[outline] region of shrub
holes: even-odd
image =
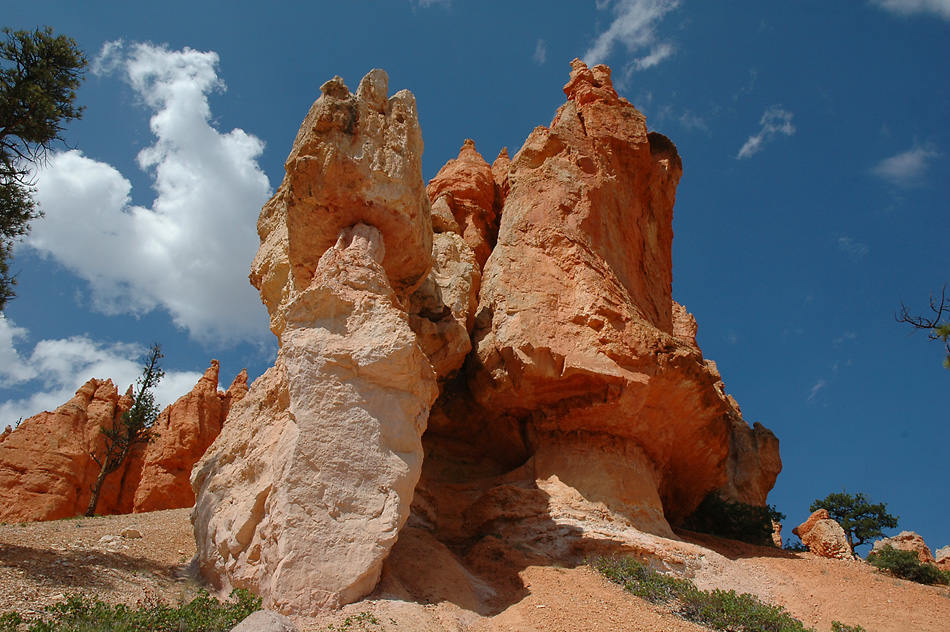
[[[773,529],[773,521],[779,522],[786,517],[771,506],[760,507],[736,501],[725,500],[716,492],[711,492],[702,502],[693,513],[680,525],[685,529],[763,546],[775,546],[772,539]]]
[[[8,612],[0,615],[0,632],[15,632],[20,624],[22,623],[22,618],[17,612]]]
[[[623,586],[628,591],[651,602],[669,605],[672,611],[688,620],[716,630],[754,630],[760,632],[812,632],[783,608],[765,603],[752,595],[720,590],[706,591],[698,589],[691,581],[662,574],[634,560],[600,558],[594,562],[594,567],[608,579]]]
[[[868,562],[877,568],[888,572],[900,578],[924,584],[950,584],[950,572],[942,571],[932,564],[928,563],[921,563],[918,556],[915,552],[896,549],[888,544],[878,551],[870,553],[867,558]]]
[[[850,626],[851,625],[846,625],[838,621],[832,621],[831,628],[831,632],[867,632],[862,626],[858,625]]]
[[[69,596],[65,601],[48,608],[47,613],[38,620],[29,623],[28,632],[91,632],[105,630],[116,632],[227,632],[252,613],[260,609],[262,600],[243,588],[231,592],[231,601],[222,603],[203,590],[189,603],[174,607],[155,601],[148,601],[133,609],[125,604],[111,605],[94,598],[78,595]],[[6,632],[4,621],[0,617],[0,630]],[[14,613],[10,613],[17,617],[17,625],[23,620]],[[16,630],[15,625],[6,629]]]

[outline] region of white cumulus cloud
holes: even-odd
[[[941,155],[933,146],[916,146],[911,149],[883,160],[871,169],[872,173],[892,185],[905,188],[913,188],[922,185],[929,170],[931,161]]]
[[[624,65],[624,76],[628,77],[632,72],[652,67],[673,55],[675,47],[671,42],[663,39],[657,32],[659,24],[667,14],[679,7],[680,0],[610,0],[597,3],[597,8],[602,10],[612,6],[614,18],[607,30],[601,33],[583,56],[585,62],[591,65],[605,62],[618,45],[622,45],[628,53],[636,57]]]
[[[740,149],[737,158],[741,159],[751,157],[763,149],[765,145],[779,135],[790,136],[795,133],[795,128],[792,123],[793,113],[783,109],[780,105],[774,105],[764,111],[760,121],[761,129],[755,134],[749,137]]]
[[[156,140],[137,155],[138,166],[153,178],[154,200],[150,208],[130,204],[131,183],[115,168],[75,150],[55,154],[37,176],[36,196],[46,217],[36,224],[24,244],[57,261],[90,283],[93,306],[104,314],[144,313],[159,307],[164,310],[197,341],[222,347],[265,337],[267,320],[255,290],[247,282],[247,271],[257,248],[256,221],[262,205],[270,195],[269,181],[257,164],[264,143],[238,128],[224,134],[214,128],[207,94],[225,87],[217,75],[218,56],[213,52],[177,51],[147,44],[129,46],[116,42],[106,44],[92,67],[96,72],[119,72],[151,112],[150,128]]]
[[[98,342],[83,335],[53,340],[41,340],[22,353],[16,348],[26,346],[29,336],[29,332],[0,315],[0,388],[9,389],[22,388],[32,393],[20,399],[12,399],[0,403],[0,429],[41,412],[54,409],[68,401],[79,387],[91,378],[112,379],[121,393],[140,377],[143,358],[148,350],[139,344]],[[154,390],[157,403],[163,408],[191,390],[202,374],[194,371],[166,371],[166,375]]]
[[[871,3],[893,13],[906,16],[918,14],[925,14],[929,13],[937,15],[945,20],[950,21],[950,0],[872,0]]]

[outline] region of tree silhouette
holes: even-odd
[[[946,285],[943,286],[939,302],[935,299],[932,292],[930,296],[930,308],[935,315],[932,319],[921,316],[912,316],[902,302],[900,312],[895,317],[898,322],[907,323],[913,327],[912,333],[921,330],[928,330],[929,339],[942,341],[945,346],[946,356],[943,363],[944,367],[950,369],[950,319],[950,299],[946,295]]]
[[[0,312],[14,295],[15,275],[10,274],[13,242],[29,233],[30,221],[42,215],[33,198],[33,168],[46,160],[53,141],[61,140],[65,124],[81,117],[83,107],[75,106],[76,90],[80,84],[87,60],[73,39],[63,36],[54,36],[51,27],[32,31],[1,29],[7,40],[0,44]]]

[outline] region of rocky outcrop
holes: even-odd
[[[220,588],[249,587],[263,597],[265,606],[286,614],[310,612],[351,602],[373,590],[386,557],[407,517],[423,460],[421,437],[438,390],[432,365],[418,342],[405,307],[411,292],[428,278],[433,251],[432,226],[420,174],[421,141],[412,94],[403,91],[388,99],[386,73],[372,70],[352,95],[338,78],[327,82],[301,129],[287,163],[287,174],[275,197],[264,207],[259,226],[262,244],[252,268],[252,280],[260,291],[281,344],[277,361],[234,407],[224,430],[196,469],[192,483],[198,498],[193,513],[200,571]],[[435,275],[432,294],[449,268],[448,256]],[[457,299],[461,305],[469,301],[463,290]],[[455,322],[451,305],[446,317]]]
[[[71,400],[54,411],[41,413],[22,422],[0,445],[0,522],[20,522],[52,520],[80,515],[86,511],[99,468],[90,454],[101,453],[103,442],[101,428],[111,427],[131,405],[130,395],[121,396],[111,380],[92,379],[82,386]],[[136,446],[125,463],[106,478],[97,508],[97,514],[106,515],[189,507],[195,502],[189,480],[191,468],[219,433],[231,401],[242,396],[242,381],[246,390],[246,372],[242,372],[227,393],[217,392],[218,362],[212,360],[212,365],[191,392],[163,411],[154,425],[156,437],[150,444]]]
[[[433,207],[437,205],[451,213],[457,227],[454,231],[460,235],[472,250],[478,263],[479,269],[483,268],[494,247],[498,231],[498,212],[501,206],[500,193],[496,194],[497,189],[493,167],[488,164],[476,149],[473,141],[467,138],[457,158],[449,161],[429,183],[426,190]],[[499,163],[498,172],[504,171],[503,163]]]
[[[644,117],[612,88],[609,68],[575,61],[562,106],[549,127],[537,127],[513,159],[503,150],[490,167],[469,139],[423,191],[418,169],[422,146],[412,95],[403,91],[388,99],[385,72],[372,70],[352,95],[338,77],[325,84],[294,142],[283,183],[262,211],[258,227],[262,244],[250,270],[281,346],[276,362],[232,409],[224,429],[194,471],[192,482],[197,498],[193,517],[201,572],[219,588],[248,587],[264,597],[265,606],[284,613],[308,614],[359,599],[374,588],[384,561],[406,522],[416,547],[491,552],[491,541],[517,542],[520,550],[548,559],[579,560],[616,546],[637,549],[639,529],[665,536],[711,492],[762,506],[781,467],[777,440],[763,425],[748,426],[714,366],[698,349],[696,320],[672,299],[672,209],[683,164],[669,139],[647,131]]]
[[[886,546],[890,546],[896,550],[911,551],[916,553],[921,563],[926,563],[935,564],[936,560],[934,555],[931,550],[925,543],[923,538],[915,532],[909,531],[902,531],[896,536],[881,539],[875,542],[871,552],[874,553],[879,551]]]
[[[644,117],[612,88],[609,69],[575,62],[565,93],[569,97],[548,128],[537,127],[508,167],[509,190],[503,208],[497,244],[485,267],[473,339],[476,345],[468,382],[477,401],[491,412],[521,419],[529,416],[537,434],[538,454],[545,463],[559,463],[567,453],[575,463],[585,446],[589,446],[588,465],[612,478],[596,485],[599,490],[638,490],[630,494],[597,496],[631,516],[645,528],[668,530],[667,521],[683,519],[707,493],[725,484],[732,425],[727,416],[730,406],[717,390],[718,375],[708,370],[697,347],[674,336],[671,288],[672,209],[682,164],[671,141],[647,130]],[[618,453],[605,445],[636,445],[633,455],[626,446]]]
[[[824,509],[818,509],[804,523],[793,529],[793,533],[798,536],[810,552],[822,557],[835,559],[850,560],[854,559],[844,531],[840,524],[830,518],[828,511]]]
[[[418,286],[429,272],[432,243],[430,208],[421,176],[422,139],[413,95],[405,90],[387,98],[388,78],[382,70],[374,70],[364,77],[355,94],[350,93],[339,76],[321,86],[322,95],[305,118],[285,164],[286,175],[277,192],[264,207],[257,226],[262,243],[251,267],[251,283],[259,290],[270,315],[272,330],[280,339],[290,302],[309,287],[321,256],[336,243],[340,231],[361,222],[379,228],[387,242],[382,264],[393,290],[402,295]]]
[[[89,454],[103,445],[100,428],[112,426],[130,406],[130,401],[122,397],[111,380],[91,379],[82,386],[71,400],[54,411],[41,413],[21,422],[0,446],[0,522],[22,522],[57,519],[79,515],[86,510],[90,496],[90,489],[100,469]],[[123,470],[119,470],[106,479],[99,502],[100,513],[116,513]]]
[[[219,434],[232,403],[239,401],[247,392],[247,370],[240,373],[225,393],[218,392],[219,363],[213,359],[211,365],[192,390],[163,411],[153,426],[155,437],[147,446],[142,457],[141,473],[136,483],[132,511],[138,513],[158,510],[191,507],[195,499],[190,480],[192,468]]]
[[[941,569],[946,571],[950,571],[950,546],[944,546],[936,551],[934,555],[936,565]]]

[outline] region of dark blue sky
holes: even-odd
[[[189,388],[213,356],[221,360],[223,387],[245,365],[254,378],[273,361],[276,344],[246,273],[256,248],[256,212],[282,178],[283,163],[301,121],[325,80],[340,74],[351,88],[374,66],[389,72],[391,93],[406,88],[417,98],[425,144],[424,175],[430,179],[469,137],[490,162],[505,145],[514,154],[534,127],[551,122],[574,56],[611,65],[618,90],[646,114],[649,126],[676,142],[685,166],[674,217],[674,297],[697,317],[703,355],[714,360],[749,422],[760,421],[779,435],[785,469],[769,500],[789,516],[787,530],[805,519],[810,501],[842,489],[865,492],[900,516],[901,528],[919,531],[933,549],[948,544],[950,372],[941,368],[941,347],[893,320],[902,302],[924,313],[929,295],[950,281],[947,233],[950,180],[950,0],[903,0],[773,3],[746,1],[609,0],[600,2],[398,1],[383,2],[7,3],[2,24],[18,29],[47,25],[76,39],[96,63],[79,94],[86,115],[66,131],[72,153],[58,155],[37,182],[46,216],[17,251],[18,293],[0,324],[0,425],[65,402],[81,381],[93,375],[130,384],[147,344],[162,341],[169,373],[163,395],[169,401]]]

